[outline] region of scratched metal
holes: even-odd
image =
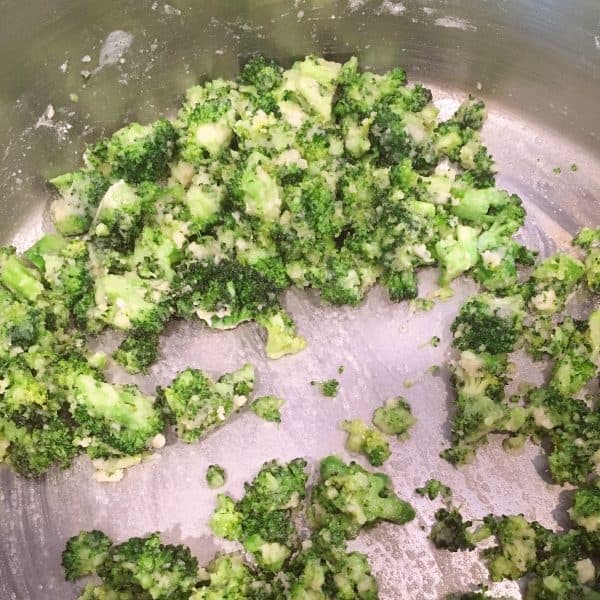
[[[536,0],[487,2],[381,0],[182,2],[63,0],[18,3],[0,0],[0,241],[25,248],[48,226],[44,216],[48,195],[43,180],[76,166],[84,143],[133,119],[148,120],[175,110],[185,89],[200,78],[235,75],[240,59],[257,49],[287,62],[312,51],[341,59],[356,53],[364,65],[380,70],[403,64],[413,78],[431,85],[441,109],[448,111],[468,92],[488,98],[491,116],[483,134],[500,167],[500,184],[524,197],[529,214],[522,239],[545,254],[565,246],[579,225],[600,225],[600,149],[597,102],[600,92],[600,10],[593,0],[566,3]],[[456,470],[437,456],[446,443],[448,406],[452,402],[445,371],[434,377],[426,370],[450,358],[448,327],[462,299],[475,289],[472,283],[457,282],[455,297],[428,313],[410,314],[407,303],[391,304],[377,288],[357,310],[322,307],[310,295],[291,292],[285,301],[310,345],[306,352],[274,362],[263,358],[261,332],[250,324],[231,332],[213,332],[196,325],[174,324],[162,339],[162,359],[141,382],[145,390],[166,382],[187,364],[219,374],[250,360],[258,367],[258,393],[273,393],[287,398],[281,426],[265,423],[248,411],[197,445],[170,442],[154,459],[131,469],[119,484],[96,484],[89,461],[82,456],[69,471],[51,473],[40,481],[22,481],[0,466],[0,597],[4,600],[69,600],[82,588],[63,582],[59,561],[66,539],[83,528],[99,528],[118,540],[159,530],[166,541],[188,543],[202,563],[224,546],[212,538],[206,525],[216,497],[203,481],[207,465],[221,463],[228,471],[227,490],[236,496],[265,459],[306,456],[313,469],[320,456],[343,452],[344,436],[337,423],[348,417],[369,418],[374,408],[389,396],[401,394],[408,399],[418,420],[409,441],[393,443],[393,455],[383,469],[392,476],[397,492],[415,505],[419,517],[404,527],[384,525],[362,535],[353,545],[368,552],[384,599],[435,599],[485,580],[486,573],[475,553],[434,552],[425,535],[437,505],[415,495],[414,488],[433,475],[451,485],[469,518],[490,512],[521,512],[550,526],[564,526],[568,518],[559,504],[561,489],[544,480],[545,462],[537,447],[527,445],[521,456],[505,455],[496,439],[480,451],[474,464]],[[345,366],[337,399],[320,398],[308,381],[336,376],[339,365]],[[539,384],[539,369],[520,361],[518,378]],[[512,597],[520,597],[516,583],[493,588]],[[432,288],[436,273],[423,273],[422,293]],[[435,334],[443,340],[437,349],[425,344]]]

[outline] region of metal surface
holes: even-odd
[[[342,58],[354,53],[371,69],[405,65],[413,79],[433,85],[439,105],[448,110],[464,93],[476,92],[490,101],[491,114],[484,135],[499,164],[500,184],[524,197],[529,213],[523,239],[546,253],[565,244],[580,224],[600,225],[600,134],[597,103],[600,96],[600,9],[594,0],[567,3],[547,0],[482,2],[361,0],[277,2],[270,0],[179,2],[65,0],[22,2],[0,0],[0,240],[24,247],[42,231],[48,194],[43,185],[45,178],[76,166],[83,144],[131,119],[148,120],[175,109],[185,88],[200,78],[235,75],[240,58],[258,49],[285,62],[311,52]],[[265,423],[247,412],[197,445],[170,444],[153,460],[133,468],[119,484],[95,484],[90,463],[84,456],[67,472],[53,472],[39,482],[20,480],[0,466],[0,599],[35,600],[76,598],[75,587],[63,582],[59,562],[65,540],[82,528],[100,528],[118,540],[159,530],[167,541],[187,543],[203,562],[219,548],[206,527],[216,496],[204,483],[206,465],[217,462],[228,468],[227,490],[236,495],[265,459],[305,456],[315,461],[328,453],[342,453],[344,435],[336,427],[344,417],[367,417],[386,396],[405,394],[419,420],[409,441],[393,444],[393,456],[383,469],[392,475],[397,491],[417,507],[418,519],[403,528],[384,525],[363,535],[354,545],[369,552],[384,599],[436,599],[486,577],[476,555],[433,552],[421,527],[429,527],[436,505],[415,495],[413,489],[434,475],[452,486],[468,517],[490,512],[521,512],[548,525],[566,524],[566,513],[558,507],[561,489],[543,481],[545,464],[537,448],[529,445],[519,457],[505,454],[494,439],[470,466],[455,470],[437,456],[446,443],[449,391],[443,371],[437,378],[425,373],[429,366],[442,363],[450,356],[448,326],[461,299],[474,287],[460,283],[455,298],[430,312],[411,315],[406,304],[391,305],[376,288],[362,308],[337,310],[322,307],[306,294],[290,294],[286,302],[311,346],[303,353],[274,362],[264,360],[259,330],[250,324],[232,332],[215,332],[191,325],[172,326],[162,343],[163,359],[142,382],[149,391],[188,364],[219,374],[249,360],[257,365],[260,393],[273,392],[286,398],[281,427]],[[308,383],[312,379],[334,377],[340,364],[345,366],[337,399],[321,398]],[[523,379],[539,383],[540,370],[522,365]],[[438,349],[423,344],[435,333],[443,339]],[[500,588],[519,598],[515,583]],[[424,292],[435,274],[425,274]],[[80,71],[93,72],[86,85]]]

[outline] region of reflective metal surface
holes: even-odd
[[[379,70],[403,64],[413,79],[432,85],[441,107],[450,110],[458,98],[471,91],[489,100],[491,116],[483,133],[499,164],[500,184],[524,197],[529,213],[524,240],[546,253],[565,244],[581,224],[600,225],[600,8],[594,0],[567,3],[547,0],[485,2],[361,0],[300,0],[284,2],[269,0],[182,2],[64,0],[23,2],[0,1],[0,241],[25,247],[46,227],[44,213],[48,196],[44,180],[77,165],[84,143],[131,120],[148,120],[175,110],[186,87],[203,78],[235,75],[241,57],[258,50],[286,62],[310,52],[343,58],[356,53],[363,65]],[[219,374],[249,360],[257,365],[260,393],[275,393],[287,399],[281,426],[264,423],[248,412],[195,446],[171,442],[155,459],[133,468],[119,484],[94,483],[90,461],[81,457],[70,471],[53,472],[39,482],[20,480],[0,466],[0,599],[75,599],[76,588],[63,582],[59,562],[65,540],[82,528],[100,528],[118,540],[159,530],[167,541],[187,543],[203,562],[218,548],[206,526],[216,496],[204,483],[206,465],[216,462],[226,467],[229,475],[227,490],[236,495],[265,459],[305,456],[315,461],[329,452],[342,453],[344,435],[336,426],[344,417],[367,417],[387,396],[405,394],[419,420],[409,441],[393,444],[394,455],[385,466],[400,494],[415,504],[419,518],[405,527],[379,526],[354,543],[371,555],[384,599],[436,599],[486,577],[476,555],[433,552],[422,529],[430,525],[436,505],[415,495],[413,489],[434,475],[452,486],[468,517],[490,512],[521,512],[548,525],[564,525],[568,518],[559,505],[561,489],[543,480],[545,464],[536,447],[529,446],[517,457],[505,454],[494,439],[472,465],[456,470],[437,457],[445,443],[449,391],[444,373],[434,378],[425,370],[448,359],[448,326],[461,299],[474,287],[456,283],[456,297],[430,312],[411,315],[406,304],[391,305],[377,289],[361,308],[337,310],[323,307],[306,294],[290,294],[286,302],[311,346],[304,353],[272,363],[263,358],[259,329],[249,325],[234,332],[212,332],[198,326],[173,326],[162,342],[163,359],[141,383],[149,391],[188,364]],[[338,399],[321,398],[309,384],[310,379],[334,377],[340,364],[346,366]],[[539,383],[539,370],[522,364],[522,379]],[[434,333],[443,339],[439,347],[422,346]],[[426,272],[422,289],[425,293],[436,275]],[[515,583],[498,588],[519,597]]]

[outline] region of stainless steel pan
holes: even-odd
[[[356,53],[364,66],[379,70],[403,64],[412,78],[431,85],[442,108],[449,111],[459,98],[472,91],[489,101],[491,115],[484,134],[501,170],[500,184],[524,197],[530,215],[522,237],[545,254],[563,245],[581,224],[600,225],[600,7],[595,0],[500,0],[496,2],[359,0],[221,1],[64,0],[21,2],[0,0],[0,241],[26,247],[46,227],[47,177],[76,167],[84,144],[130,120],[148,120],[175,110],[186,87],[203,78],[234,76],[245,55],[259,51],[285,62],[312,52],[342,58]],[[263,358],[258,329],[247,325],[234,332],[212,332],[197,326],[172,326],[162,343],[163,359],[141,383],[150,390],[188,364],[220,373],[248,360],[258,365],[259,392],[274,392],[287,398],[282,426],[269,425],[246,413],[196,446],[170,443],[156,460],[134,467],[118,485],[94,483],[90,462],[83,457],[67,472],[53,472],[41,481],[24,481],[0,466],[0,599],[74,599],[75,589],[63,582],[59,560],[66,539],[83,528],[98,527],[119,540],[157,530],[169,541],[187,543],[203,562],[218,549],[206,526],[215,500],[203,481],[209,463],[222,463],[229,472],[228,489],[236,495],[265,459],[304,456],[316,460],[325,454],[342,451],[344,435],[336,427],[342,417],[368,416],[384,397],[405,394],[419,420],[409,441],[395,445],[393,457],[386,465],[398,492],[415,504],[420,516],[406,527],[380,526],[355,542],[369,553],[385,599],[436,599],[486,577],[476,555],[433,552],[422,529],[431,523],[434,505],[415,496],[413,490],[433,474],[452,485],[468,517],[490,512],[521,512],[548,525],[561,526],[568,522],[559,501],[561,489],[544,481],[545,463],[537,447],[527,446],[520,456],[508,456],[494,439],[470,466],[456,470],[437,457],[446,442],[449,392],[445,376],[428,376],[425,369],[448,359],[448,326],[461,299],[474,289],[467,283],[458,285],[456,297],[429,313],[411,315],[406,304],[392,305],[375,289],[364,306],[354,310],[324,308],[306,294],[290,294],[287,301],[311,347],[302,354],[272,363]],[[339,365],[345,365],[340,396],[335,400],[318,397],[309,380],[334,376]],[[522,364],[523,379],[535,382],[541,377],[535,368]],[[416,349],[436,333],[442,337],[441,347]],[[423,291],[431,287],[434,274],[424,274]],[[499,588],[518,598],[515,583]]]

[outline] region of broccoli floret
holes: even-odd
[[[440,283],[445,286],[461,274],[469,270],[477,264],[478,258],[478,232],[475,228],[463,225],[459,225],[454,233],[446,235],[435,244],[435,253],[439,262],[441,271],[440,278]]]
[[[376,466],[381,466],[388,459],[391,454],[388,440],[381,432],[376,429],[368,427],[362,420],[358,419],[346,420],[342,422],[342,429],[348,433],[346,447],[350,452],[363,453],[371,465]]]
[[[164,420],[152,397],[146,396],[134,385],[118,385],[101,382],[86,374],[77,375],[70,398],[70,413],[87,435],[92,436],[102,443],[124,454],[134,455],[149,449],[155,437],[160,435],[164,427]]]
[[[302,109],[313,113],[317,119],[326,122],[331,121],[333,104],[337,81],[341,68],[340,64],[314,56],[308,56],[305,60],[294,63],[291,69],[284,71],[282,84],[276,92],[281,99],[279,106],[285,119],[289,107],[282,106],[282,102],[299,105]]]
[[[511,579],[518,579],[533,568],[536,563],[536,531],[521,515],[516,515],[498,518],[486,518],[486,523],[497,539],[498,546],[484,551],[484,555],[493,581],[499,581],[506,578]]]
[[[307,478],[305,470],[306,462],[302,459],[296,459],[282,466],[276,462],[265,463],[251,484],[246,484],[244,497],[236,503],[230,497],[219,495],[217,509],[211,521],[211,527],[216,535],[241,541],[247,551],[254,554],[259,565],[269,571],[278,571],[289,557],[297,542],[297,534],[292,518],[292,511],[297,508],[304,497]]]
[[[163,118],[150,125],[130,124],[114,133],[111,137],[89,148],[86,152],[85,159],[88,164],[96,167],[103,172],[107,172],[114,179],[121,179],[134,184],[150,180],[152,181],[166,177],[168,170],[168,164],[173,156],[178,135],[176,129],[169,120]]]
[[[123,543],[110,548],[107,557],[98,569],[98,574],[109,588],[119,592],[128,592],[137,598],[151,598],[155,600],[163,600],[179,598],[188,598],[199,582],[199,570],[197,560],[186,546],[162,544],[159,535],[155,533],[145,538],[132,538]]]
[[[281,422],[280,408],[284,405],[285,401],[284,399],[274,396],[263,396],[254,400],[251,405],[251,408],[254,413],[261,418],[267,421],[279,423]]]
[[[576,491],[573,505],[569,512],[570,517],[578,526],[582,527],[589,532],[597,532],[600,528],[600,488],[596,486],[580,489]]]
[[[438,480],[434,479],[429,479],[424,486],[416,489],[416,492],[423,497],[426,496],[431,500],[435,499],[439,496],[446,500],[450,499],[452,495],[452,492],[450,488],[442,483]]]
[[[529,286],[530,306],[535,312],[545,315],[551,315],[563,309],[567,298],[575,289],[585,272],[585,265],[578,260],[565,254],[559,253],[538,263],[532,272]]]
[[[104,246],[123,252],[131,250],[141,231],[145,208],[143,198],[138,195],[133,187],[121,179],[110,186],[101,200],[94,218],[92,229],[95,241]]]
[[[271,585],[262,580],[255,574],[250,566],[244,563],[243,559],[238,553],[233,554],[219,555],[207,566],[208,582],[190,595],[190,600],[241,600],[245,599],[252,600],[269,600],[274,597],[271,593]]]
[[[148,279],[155,279],[165,281],[171,281],[175,274],[175,267],[182,258],[183,254],[178,240],[179,232],[184,226],[177,222],[161,222],[159,226],[145,226],[136,241],[130,260],[131,267],[136,270],[140,277]]]
[[[144,331],[130,333],[119,346],[117,350],[113,353],[113,357],[117,363],[121,365],[126,371],[132,374],[143,373],[147,373],[149,367],[156,361],[158,354],[159,337],[157,334]]]
[[[481,129],[486,118],[486,111],[484,102],[471,96],[461,104],[453,116],[453,120],[462,127],[474,129]]]
[[[22,300],[33,302],[43,293],[44,287],[37,272],[25,265],[23,261],[15,254],[14,248],[0,248],[0,283],[10,290],[16,297]]]
[[[402,439],[407,439],[411,428],[416,423],[416,419],[412,415],[410,406],[403,397],[397,397],[389,398],[382,407],[377,408],[374,412],[373,417],[373,424],[381,431],[389,435],[395,435]]]
[[[590,291],[595,292],[600,291],[600,228],[593,229],[587,228],[583,228],[573,241],[573,245],[578,246],[586,250],[585,267],[586,272],[585,275],[587,285]]]
[[[318,381],[310,381],[311,385],[316,386],[319,390],[322,395],[328,397],[336,397],[339,390],[340,385],[338,380],[334,379],[328,379],[330,380]]]
[[[238,370],[221,376],[216,382],[207,374],[200,370],[189,368],[179,373],[167,388],[157,388],[157,397],[162,406],[168,421],[175,426],[178,436],[187,443],[196,442],[212,429],[224,423],[245,405],[254,387],[254,368],[249,363]]]
[[[249,96],[256,110],[261,110],[267,113],[273,113],[279,116],[279,108],[273,91],[280,86],[282,79],[282,68],[274,62],[262,56],[254,56],[244,66],[239,76],[239,80],[243,87],[242,91]]]
[[[170,310],[159,287],[155,287],[147,280],[142,279],[134,273],[129,272],[121,275],[104,275],[96,279],[95,284],[94,299],[95,305],[89,309],[92,316],[116,328],[125,330],[144,331],[150,333],[159,333],[170,315]]]
[[[489,239],[482,243],[481,237],[478,243],[480,258],[472,276],[488,290],[500,295],[511,293],[516,287],[518,280],[517,265],[531,266],[535,259],[535,254],[523,246],[511,240],[506,241]]]
[[[415,515],[414,509],[406,502],[397,497],[393,491],[390,478],[382,473],[373,473],[364,469],[359,465],[353,462],[347,465],[338,456],[329,456],[321,461],[319,481],[314,489],[307,515],[311,527],[318,530],[325,529],[342,532],[345,538],[355,538],[362,527],[375,523],[381,520],[402,524],[413,519]]]
[[[54,200],[50,206],[50,210],[54,225],[61,234],[71,236],[86,233],[90,228],[98,203],[105,193],[109,186],[109,181],[99,172],[93,169],[84,169],[72,173],[68,173],[51,179],[49,183],[53,185],[59,193],[60,197]]]
[[[206,480],[209,487],[215,489],[221,487],[225,484],[226,478],[226,472],[222,466],[215,464],[211,464],[207,469],[206,476]]]
[[[71,426],[56,415],[49,419],[39,428],[20,427],[10,422],[3,422],[0,418],[0,428],[5,439],[9,443],[4,460],[8,462],[19,475],[26,477],[37,477],[43,474],[54,465],[63,468],[69,467],[78,450],[74,444],[74,434]]]
[[[471,298],[462,306],[458,315],[452,324],[451,329],[454,336],[453,345],[460,350],[470,350],[474,352],[488,352],[492,354],[508,353],[512,351],[518,338],[522,325],[524,314],[521,296],[513,296],[505,298],[496,298],[490,294],[484,293]]]
[[[99,568],[108,556],[109,549],[112,545],[112,541],[103,532],[96,530],[91,531],[83,531],[68,540],[65,549],[62,554],[62,564],[66,579],[72,581],[88,574],[96,574]]]
[[[295,325],[290,316],[283,310],[272,309],[268,311],[263,311],[256,317],[256,321],[267,330],[267,341],[265,347],[265,351],[268,358],[277,359],[289,354],[295,354],[306,348],[307,342],[305,338],[296,333]]]
[[[437,548],[446,549],[452,552],[467,550],[475,548],[469,528],[473,525],[471,521],[464,521],[462,516],[456,508],[449,510],[442,508],[435,512],[435,522],[432,526],[429,538]]]

